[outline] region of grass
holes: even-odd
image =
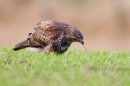
[[[4,47],[0,48],[0,86],[130,86],[130,52],[122,52],[102,51],[91,51],[83,52],[85,51],[71,49],[66,52],[65,54],[61,55],[56,55],[53,53],[46,55],[35,53],[30,53],[25,51],[27,50],[21,50],[16,52],[12,50],[11,51],[11,47]]]

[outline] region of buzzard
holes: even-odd
[[[84,47],[85,48],[84,44],[83,37],[82,33],[77,29],[65,23],[59,21],[51,20],[50,21],[46,21],[38,23],[36,27],[34,27],[33,31],[30,33],[29,34],[28,38],[25,40],[17,44],[17,45],[12,49],[16,51],[24,48],[31,47],[36,49],[38,49],[34,51],[44,53],[46,54],[49,54],[50,52],[54,52],[58,54],[61,54],[65,52],[70,46],[73,42],[77,42],[81,43]],[[29,48],[29,51],[31,51],[33,50]]]

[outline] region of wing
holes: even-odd
[[[66,31],[65,28],[64,29],[62,23],[57,22],[59,23],[52,21],[47,21],[45,22],[38,23],[36,27],[35,27],[33,32],[28,34],[30,35],[29,36],[30,40],[44,47],[44,46],[48,45],[50,41],[58,39],[58,38],[61,34],[61,33]]]

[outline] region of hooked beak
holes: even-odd
[[[81,38],[80,42],[83,46],[86,51],[86,48],[84,44],[84,42]]]

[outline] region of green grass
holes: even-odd
[[[53,53],[46,55],[35,53],[30,53],[25,51],[27,50],[21,50],[16,52],[12,50],[11,51],[11,47],[4,47],[0,48],[0,86],[130,86],[130,52],[122,52],[102,51],[91,51],[83,52],[85,51],[71,49],[62,55],[56,55]]]

